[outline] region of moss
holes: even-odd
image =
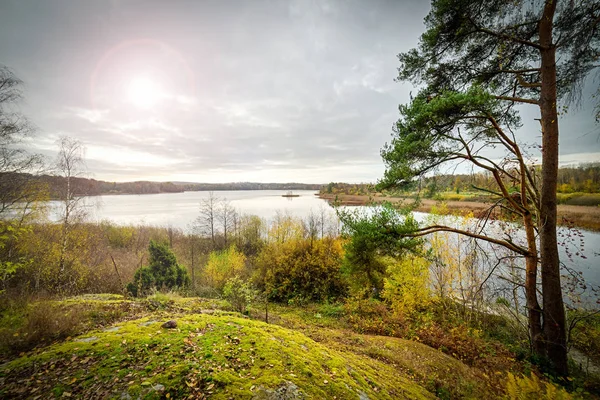
[[[365,356],[393,366],[410,378],[418,382],[438,397],[444,397],[447,393],[452,398],[479,398],[494,397],[504,391],[503,374],[492,376],[486,375],[481,369],[469,366],[457,359],[424,344],[399,338],[361,334],[354,331],[344,318],[331,318],[324,311],[324,306],[312,305],[303,308],[275,305],[272,307],[270,319],[278,324],[304,333],[311,338],[328,347],[348,353],[352,353]]]
[[[199,314],[178,316],[178,329],[170,330],[162,329],[159,322],[153,322],[156,315],[115,325],[117,331],[94,331],[75,339],[48,347],[43,352],[28,354],[0,367],[1,396],[21,396],[35,389],[37,393],[61,396],[65,392],[78,397],[120,397],[123,393],[146,398],[158,398],[169,393],[172,399],[204,393],[213,398],[251,398],[259,389],[276,388],[291,381],[309,398],[357,398],[361,392],[372,398],[433,398],[432,394],[403,375],[393,366],[363,355],[328,348],[295,331],[224,313],[211,315]]]

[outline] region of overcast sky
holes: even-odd
[[[378,152],[390,136],[399,103],[407,103],[412,86],[394,82],[398,63],[396,55],[415,46],[424,29],[423,20],[430,6],[426,1],[385,1],[255,0],[251,1],[147,0],[0,0],[0,63],[10,67],[26,83],[26,96],[21,108],[38,129],[30,148],[54,158],[57,137],[67,135],[81,140],[87,148],[87,164],[91,178],[113,181],[144,180],[214,182],[244,181],[325,183],[331,181],[372,182],[380,178],[384,169]],[[587,97],[582,108],[573,111],[561,121],[561,155],[563,163],[600,161],[600,142]],[[538,142],[540,134],[535,108],[524,111],[525,126],[520,134],[524,141]]]

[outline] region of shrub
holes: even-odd
[[[223,289],[223,296],[231,305],[235,310],[243,314],[246,312],[246,308],[254,301],[258,294],[250,287],[249,283],[245,282],[237,276],[235,276],[227,281]]]
[[[127,285],[127,290],[134,296],[139,296],[147,294],[152,289],[171,289],[188,287],[190,279],[186,270],[177,264],[175,256],[166,244],[158,243],[151,240],[149,247],[150,258],[148,266],[138,269],[134,276],[134,281]]]
[[[359,333],[391,336],[404,337],[406,333],[406,327],[403,321],[395,316],[389,310],[385,303],[371,297],[369,291],[365,291],[349,298],[344,305],[345,319],[351,329]]]
[[[243,273],[245,265],[246,257],[233,246],[223,251],[215,252],[210,253],[208,262],[205,269],[205,275],[208,285],[220,292],[222,291],[225,285],[228,280]]]
[[[340,241],[336,239],[327,238],[316,240],[295,238],[282,242],[273,242],[264,247],[256,260],[258,270],[254,278],[257,286],[266,291],[269,300],[292,303],[302,303],[308,301],[318,302],[328,300],[334,300],[346,295],[346,287],[341,275],[342,249]]]
[[[132,243],[135,236],[135,231],[133,227],[129,226],[116,226],[109,223],[105,223],[101,225],[104,230],[109,245],[114,248],[128,248]]]
[[[594,360],[600,361],[600,315],[595,311],[572,310],[567,313],[570,322],[573,327],[570,333],[570,342],[578,349],[582,351]]]
[[[411,215],[393,208],[391,204],[388,203],[374,209],[369,213],[358,211],[340,211],[339,216],[343,224],[344,236],[349,239],[345,244],[344,248],[345,252],[344,256],[343,269],[354,291],[361,291],[366,287],[372,296],[379,297],[383,288],[387,267],[384,256],[399,258],[408,250],[413,250],[419,247],[422,242],[420,238],[401,238],[405,233],[409,233],[418,228],[418,224]]]
[[[424,258],[409,255],[400,260],[396,260],[386,256],[388,267],[388,276],[384,280],[384,289],[382,295],[390,304],[393,311],[399,316],[409,316],[419,309],[425,308],[430,301],[429,284],[429,264]]]

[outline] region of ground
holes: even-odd
[[[127,310],[119,322],[99,325],[79,335],[56,340],[53,344],[38,347],[18,355],[8,356],[0,367],[0,398],[127,398],[302,399],[378,399],[485,398],[496,392],[493,381],[480,371],[423,344],[396,338],[360,334],[311,323],[284,308],[272,311],[270,324],[235,313],[221,310],[223,302],[192,298],[169,300],[167,304],[156,301],[135,302],[116,297],[96,299],[90,296],[61,302],[60,306],[67,316],[69,307],[80,307],[88,302],[96,314],[106,307],[114,311],[115,305]],[[178,322],[175,329],[161,328],[162,323],[172,319]]]

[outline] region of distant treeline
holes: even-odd
[[[493,176],[488,172],[469,174],[449,174],[437,175],[410,182],[402,188],[391,189],[392,194],[409,194],[415,192],[420,192],[427,197],[431,197],[437,193],[444,192],[454,192],[458,194],[465,192],[474,192],[478,189],[494,190],[496,186]],[[600,193],[600,162],[560,168],[558,172],[558,193]],[[321,193],[332,194],[364,195],[374,193],[376,189],[374,184],[359,184],[337,183],[331,182],[321,188]],[[539,166],[532,166],[531,171],[534,176],[539,176]],[[507,187],[512,187],[509,181]],[[515,188],[518,182],[514,182]]]
[[[124,182],[120,183],[116,182],[108,182],[99,180],[77,177],[72,177],[71,182],[76,195],[87,196],[91,196],[107,194],[143,194],[172,193],[183,192],[184,188],[180,185],[169,182],[152,182],[146,181]],[[37,178],[47,185],[49,192],[50,198],[61,198],[66,184],[66,178],[58,176],[43,175]]]
[[[493,190],[496,186],[493,176],[489,173],[475,173],[477,174],[445,175],[441,175],[425,178],[420,183],[421,189],[433,192],[454,192],[458,193],[472,191],[478,188]],[[593,163],[559,168],[557,193],[600,193],[600,163]],[[538,177],[538,182],[542,182],[539,179],[540,169],[538,165],[531,168],[532,175]],[[415,182],[410,189],[415,190],[419,188],[419,183]]]
[[[187,191],[212,191],[235,190],[318,190],[323,186],[318,184],[286,183],[254,183],[250,182],[228,183],[221,183],[217,184],[209,183],[167,182],[136,181],[132,182],[110,182],[80,177],[71,177],[71,186],[77,196],[92,196],[108,194],[142,194],[175,193]],[[67,181],[65,177],[49,175],[34,176],[27,174],[1,174],[2,182],[36,182],[44,184],[48,189],[48,196],[54,199],[63,197]]]
[[[320,190],[323,185],[319,184],[289,183],[265,183],[247,182],[225,183],[190,183],[174,182],[178,185],[181,185],[185,191],[212,191],[235,190]]]
[[[337,194],[360,195],[366,195],[376,192],[375,188],[373,184],[367,184],[363,183],[359,184],[353,184],[338,182],[330,182],[330,183],[321,187],[321,193],[326,194]]]

